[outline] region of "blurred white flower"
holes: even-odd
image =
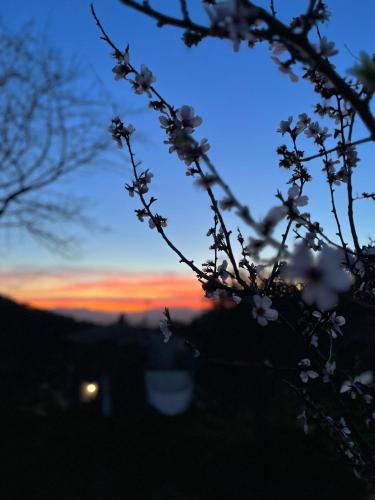
[[[298,116],[298,118],[299,118],[297,122],[296,129],[297,134],[301,133],[302,131],[306,129],[306,128],[309,124],[311,120],[306,113],[303,113]]]
[[[374,380],[373,371],[369,370],[353,378],[350,378],[343,383],[340,390],[340,393],[346,393],[350,394],[352,399],[356,399],[357,395],[365,396],[364,389],[372,384]],[[372,401],[372,397],[370,395],[370,402]]]
[[[301,207],[307,205],[308,201],[308,197],[305,195],[300,195],[300,188],[295,184],[294,184],[289,188],[288,193],[288,200],[286,201],[286,205],[294,212],[299,215],[299,211],[297,207]]]
[[[253,299],[255,306],[252,310],[253,319],[257,319],[258,324],[262,326],[267,326],[268,321],[276,321],[278,318],[278,313],[275,309],[271,308],[272,304],[272,300],[265,296],[263,297],[254,294]]]
[[[125,126],[119,117],[115,117],[111,120],[111,124],[108,128],[108,131],[111,133],[112,137],[120,148],[122,148],[122,139],[129,138],[132,133],[136,130],[130,123],[128,126]]]
[[[158,229],[167,227],[167,220],[166,218],[159,215],[155,214],[152,219],[150,216],[148,221],[150,229],[153,229],[157,227],[158,227]]]
[[[325,364],[325,366],[323,372],[323,381],[324,383],[328,383],[330,381],[331,377],[334,373],[336,369],[336,362],[334,361],[327,361]]]
[[[303,383],[307,383],[310,379],[315,379],[319,377],[319,374],[315,371],[310,369],[311,365],[311,363],[309,359],[308,358],[304,358],[299,362],[299,366],[303,369],[300,372],[300,377]]]
[[[341,417],[338,423],[340,428],[340,430],[344,436],[344,437],[348,438],[346,437],[350,436],[351,432],[349,428],[346,423],[345,419],[342,417]]]
[[[213,4],[206,2],[203,4],[209,17],[213,25],[219,25],[222,27],[227,29],[229,36],[233,43],[233,47],[235,51],[238,51],[242,40],[253,41],[255,38],[249,30],[249,17],[256,14],[256,8],[244,5],[242,1],[234,0],[226,0]]]
[[[297,420],[303,428],[305,436],[306,435],[307,435],[309,431],[309,428],[307,419],[306,410],[305,409],[298,415],[297,416]]]
[[[182,127],[185,131],[185,132],[189,134],[193,133],[195,128],[199,126],[203,121],[201,117],[194,115],[194,109],[192,106],[184,105],[176,111],[176,116],[179,122],[178,125]],[[165,122],[161,116],[160,120],[163,127],[165,127]]]
[[[321,129],[318,122],[311,122],[310,120],[310,122],[305,130],[305,135],[309,138],[314,138],[320,133]]]
[[[366,88],[370,91],[375,91],[375,61],[374,56],[371,56],[364,52],[360,52],[360,63],[350,69],[348,72],[355,76],[358,80],[362,82]]]
[[[168,343],[171,337],[172,337],[172,333],[169,327],[169,320],[166,318],[162,318],[159,323],[160,330],[164,337],[164,343]]]
[[[315,334],[311,337],[310,342],[310,343],[313,347],[318,348],[319,342],[319,340],[318,335]]]
[[[291,68],[291,65],[282,61],[277,57],[272,55],[271,59],[278,65],[280,72],[287,74],[290,78],[292,82],[297,82],[299,79],[297,75],[295,74]]]
[[[218,266],[217,271],[218,275],[222,278],[223,282],[225,282],[227,278],[228,280],[229,275],[228,271],[227,273],[228,264],[227,260],[224,259],[222,263]]]
[[[288,209],[286,205],[276,206],[271,208],[261,222],[262,228],[262,233],[267,234],[274,229],[274,228],[288,213]]]
[[[236,295],[232,295],[232,300],[238,305],[242,300],[242,298]]]
[[[319,253],[318,258],[314,259],[312,252],[303,244],[296,246],[291,262],[284,267],[282,271],[282,277],[297,280],[303,284],[302,298],[305,303],[309,305],[314,305],[321,311],[326,311],[334,308],[338,302],[338,293],[347,291],[351,285],[351,275],[342,268],[342,255],[340,251],[325,245]]]
[[[281,54],[282,53],[287,50],[284,44],[274,41],[276,42],[272,42],[269,47],[272,52],[272,54],[276,55],[276,56]]]
[[[141,94],[145,92],[151,95],[149,90],[152,84],[156,79],[153,74],[146,65],[142,64],[140,72],[136,75],[135,80],[131,83],[133,83],[133,89],[137,94]]]
[[[327,37],[323,36],[320,40],[318,46],[316,47],[320,54],[327,57],[335,55],[339,52],[337,50],[335,47],[335,43],[328,40]]]
[[[117,64],[112,68],[112,72],[115,73],[115,80],[125,79],[127,75],[132,71],[129,65],[129,47],[130,46],[126,47],[125,51],[120,53],[118,51],[114,54],[117,60]]]
[[[280,121],[280,125],[278,129],[277,128],[277,132],[281,133],[283,135],[287,132],[291,131],[290,125],[291,125],[293,119],[292,115],[291,117],[290,115],[286,121],[282,120]]]

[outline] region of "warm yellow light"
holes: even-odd
[[[97,390],[98,389],[97,384],[89,383],[91,384],[87,384],[86,389],[88,393],[95,393]]]
[[[84,382],[81,384],[80,391],[81,401],[84,402],[88,402],[93,400],[97,397],[99,390],[99,384],[95,382]]]

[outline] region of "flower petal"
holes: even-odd
[[[265,316],[266,319],[272,321],[276,321],[278,318],[278,311],[274,309],[270,308],[271,309],[267,309],[264,316]]]
[[[258,295],[254,295],[253,298],[254,303],[256,307],[261,307],[262,301],[260,296]]]
[[[320,286],[317,295],[316,300],[316,304],[319,309],[324,312],[332,309],[337,306],[338,302],[338,295],[333,292],[322,286]]]
[[[267,326],[268,324],[268,323],[267,319],[263,316],[258,316],[257,320],[259,325],[263,326]]]
[[[265,296],[261,298],[261,307],[264,309],[269,309],[271,307],[272,303],[271,299],[269,297]]]

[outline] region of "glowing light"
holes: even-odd
[[[92,401],[96,399],[99,391],[99,385],[95,382],[84,382],[81,384],[80,391],[81,401],[84,402],[88,402]]]

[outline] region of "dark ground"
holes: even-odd
[[[48,387],[65,388],[68,364],[81,367],[84,357],[69,357],[70,348],[65,341],[66,335],[90,326],[39,311],[32,310],[0,298],[0,416],[0,460],[1,465],[0,500],[285,500],[364,500],[364,487],[328,446],[328,439],[319,430],[306,437],[296,423],[296,416],[301,410],[291,392],[283,394],[279,386],[255,371],[230,370],[215,364],[200,369],[200,393],[194,408],[181,417],[164,417],[141,406],[130,415],[126,410],[112,418],[102,418],[88,407],[65,407],[51,397]],[[263,359],[265,346],[274,346],[268,356],[287,360],[295,356],[287,338],[276,329],[258,332],[244,331],[241,315],[236,321],[230,311],[213,312],[191,326],[192,339],[205,340],[198,347],[215,358],[238,359],[248,352],[250,361],[254,356]],[[359,371],[374,366],[375,347],[373,335],[374,316],[361,310],[347,315],[359,328],[350,335],[350,328],[343,339],[342,359]],[[119,355],[120,349],[115,345],[113,357],[109,357],[111,368],[116,361],[134,371],[135,353],[132,360]],[[94,359],[102,362],[104,348],[100,344],[94,348]],[[46,381],[49,385],[42,392],[41,388]]]
[[[295,430],[273,428],[269,434],[268,444],[256,442],[245,417],[230,420],[192,412],[179,418],[162,417],[151,412],[131,419],[107,419],[91,416],[74,416],[63,418],[44,418],[2,422],[2,452],[3,460],[0,494],[2,499],[11,500],[181,500],[230,500],[284,499],[325,500],[363,499],[363,489],[359,482],[325,450],[323,445]]]

